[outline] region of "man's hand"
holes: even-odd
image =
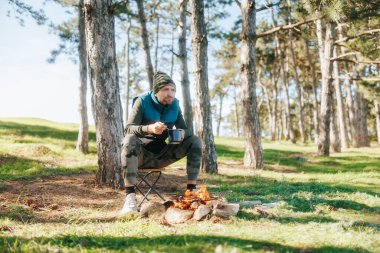
[[[148,133],[151,134],[162,134],[163,132],[167,127],[164,123],[160,122],[156,122],[156,123],[148,125]]]

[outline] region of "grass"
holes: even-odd
[[[36,212],[17,201],[10,206],[7,212],[0,212],[0,252],[38,252],[42,251],[83,252],[380,252],[380,147],[349,149],[329,157],[319,157],[315,155],[316,147],[310,143],[306,145],[283,143],[264,142],[265,169],[257,172],[245,169],[242,165],[243,149],[243,140],[234,138],[216,138],[216,145],[221,171],[220,175],[203,175],[204,181],[212,192],[221,194],[231,202],[239,202],[247,200],[260,200],[265,203],[280,201],[278,206],[261,214],[257,209],[242,209],[235,218],[228,220],[210,220],[172,226],[162,226],[157,221],[136,219],[122,220],[107,219],[110,209],[103,207],[84,206],[60,212],[55,218],[44,217],[50,213]],[[62,124],[36,119],[0,119],[0,201],[13,180],[28,180],[32,182],[51,175],[84,173],[96,171],[95,136],[93,130],[90,135],[90,154],[82,155],[75,152],[76,125]]]

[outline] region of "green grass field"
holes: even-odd
[[[217,149],[220,171],[219,175],[202,175],[202,180],[213,193],[223,193],[229,202],[240,202],[246,200],[259,200],[265,203],[283,201],[280,205],[263,214],[256,209],[242,209],[237,216],[228,220],[208,220],[170,226],[165,226],[154,220],[131,219],[127,220],[109,218],[112,211],[117,211],[115,206],[108,204],[106,194],[102,203],[94,203],[92,195],[77,191],[82,202],[73,207],[60,210],[35,210],[21,201],[27,194],[22,195],[22,188],[17,198],[9,199],[12,185],[32,185],[63,176],[75,178],[79,175],[93,177],[97,161],[94,128],[90,135],[90,153],[85,155],[75,152],[77,126],[36,119],[24,119],[0,118],[0,252],[192,252],[380,252],[380,145],[369,148],[349,149],[329,157],[317,157],[315,145],[264,142],[265,170],[253,172],[242,167],[243,140],[234,138],[216,138]],[[117,193],[113,203],[122,203],[122,193]],[[112,189],[93,189],[101,194],[112,193]],[[55,195],[55,197],[64,199],[68,196]]]

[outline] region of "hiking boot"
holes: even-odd
[[[137,211],[137,207],[136,194],[134,193],[130,193],[126,196],[124,205],[121,211],[120,210],[120,215],[124,215],[132,213],[136,213]]]

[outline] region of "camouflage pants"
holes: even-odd
[[[136,178],[137,169],[148,168],[163,168],[177,161],[186,156],[187,156],[187,163],[186,168],[188,180],[196,180],[199,173],[201,161],[201,151],[202,149],[200,139],[196,136],[191,136],[187,138],[179,144],[173,145],[167,145],[159,154],[155,154],[145,149],[140,140],[135,134],[127,134],[124,138],[122,144],[121,159],[123,174],[125,185],[134,185],[137,183]]]

